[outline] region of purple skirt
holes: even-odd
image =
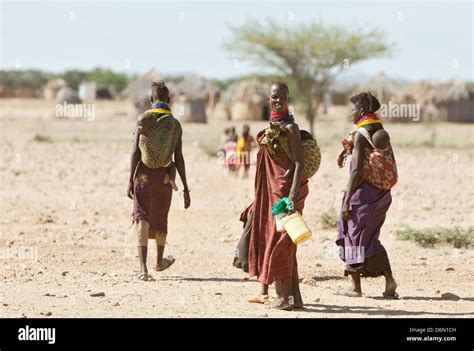
[[[340,258],[348,265],[362,265],[369,258],[386,251],[379,239],[380,231],[385,219],[392,200],[390,190],[382,190],[365,181],[354,193],[351,198],[350,203],[351,218],[347,222],[342,216],[342,210],[338,224],[338,234],[336,243],[340,248]]]

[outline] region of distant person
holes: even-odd
[[[229,130],[225,144],[224,142],[225,161],[225,165],[228,169],[231,174],[237,175],[236,170],[237,172],[237,143],[238,137],[235,131],[235,127],[231,126]]]
[[[230,128],[225,128],[222,134],[221,135],[219,146],[219,151],[223,153],[225,153],[225,144],[228,140],[230,136]]]
[[[186,176],[185,163],[182,151],[182,129],[178,120],[174,118],[168,105],[170,100],[168,89],[163,81],[152,82],[152,89],[151,98],[152,108],[144,113],[138,120],[133,146],[131,160],[130,177],[127,192],[128,197],[133,199],[133,221],[132,232],[137,237],[140,266],[140,273],[138,279],[146,281],[152,278],[148,275],[147,263],[148,239],[155,239],[157,246],[157,260],[154,270],[159,271],[167,269],[174,263],[175,259],[171,256],[163,258],[168,228],[168,215],[171,203],[173,187],[177,187],[173,180],[177,170],[184,186],[184,206],[186,210],[190,206],[191,201]],[[173,155],[175,162],[174,166]]]
[[[380,231],[385,219],[392,200],[390,189],[396,181],[396,167],[388,133],[384,129],[382,123],[376,112],[380,107],[380,103],[371,93],[365,92],[349,98],[352,105],[351,118],[357,126],[352,137],[343,141],[344,149],[337,161],[339,168],[343,166],[344,160],[347,155],[352,153],[352,159],[350,165],[350,177],[343,199],[336,243],[341,248],[341,259],[346,263],[345,274],[352,277],[352,286],[347,290],[340,290],[336,294],[352,297],[362,297],[361,277],[375,277],[383,275],[385,279],[385,290],[382,296],[389,299],[398,299],[397,285],[393,277],[390,263],[385,249],[379,239]]]
[[[251,153],[255,143],[254,137],[250,135],[250,128],[248,125],[244,125],[242,135],[239,139],[237,145],[237,167],[238,171],[243,165],[244,173],[243,178],[248,178],[248,173],[251,163]]]
[[[236,132],[235,126],[232,126],[230,129],[229,141],[237,142],[238,140],[238,136]]]

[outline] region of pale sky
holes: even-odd
[[[360,27],[379,28],[384,31],[389,42],[394,44],[392,48],[392,57],[372,59],[348,68],[347,75],[372,75],[381,70],[394,77],[407,79],[412,81],[426,78],[445,79],[457,77],[473,80],[473,23],[474,11],[472,2],[358,2],[350,1],[322,2],[318,1],[294,2],[251,2],[245,1],[205,2],[199,1],[165,2],[91,1],[85,2],[55,1],[13,2],[1,1],[1,69],[39,69],[54,72],[60,72],[67,69],[90,69],[96,67],[110,68],[119,72],[142,73],[153,67],[165,75],[187,73],[197,73],[209,78],[226,78],[256,72],[262,72],[262,68],[244,62],[234,68],[234,58],[222,48],[222,44],[231,37],[227,25],[243,24],[247,19],[268,17],[278,20],[284,25],[292,25],[313,20],[355,28]]]

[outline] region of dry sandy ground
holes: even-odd
[[[193,204],[189,210],[183,210],[182,192],[175,193],[170,214],[170,231],[166,253],[176,256],[177,262],[166,272],[154,272],[155,281],[144,282],[137,280],[138,262],[134,240],[129,236],[131,202],[125,195],[128,173],[128,160],[133,123],[123,115],[124,104],[98,103],[96,121],[49,119],[52,107],[37,101],[4,101],[2,106],[0,234],[1,261],[0,268],[0,317],[11,317],[248,317],[474,317],[474,250],[441,246],[430,250],[394,238],[394,231],[404,223],[416,228],[457,225],[466,227],[473,224],[473,125],[440,125],[428,128],[414,123],[387,126],[396,144],[407,144],[395,148],[401,181],[393,190],[393,203],[382,233],[382,241],[387,248],[402,300],[390,301],[380,299],[384,285],[383,278],[363,280],[364,298],[350,298],[333,295],[337,288],[347,283],[342,274],[343,264],[334,254],[335,229],[322,230],[321,213],[340,206],[342,187],[347,179],[347,169],[338,170],[334,161],[339,150],[338,143],[351,126],[343,121],[316,124],[323,154],[322,166],[315,178],[310,181],[310,191],[304,216],[314,230],[313,239],[297,248],[301,278],[310,278],[311,284],[302,284],[302,293],[307,309],[299,312],[274,311],[262,305],[250,305],[245,299],[257,292],[258,284],[255,280],[243,281],[244,274],[232,266],[233,252],[241,233],[240,213],[253,199],[253,179],[234,178],[196,145],[216,137],[225,124],[185,125],[185,154]],[[408,146],[435,133],[438,139],[453,147],[436,148]],[[37,260],[12,258],[13,252],[27,248],[38,254]],[[441,300],[443,292],[455,293],[462,298],[457,301]],[[149,258],[150,270],[156,255],[152,242]],[[50,142],[33,141],[36,134],[50,138]],[[260,129],[264,123],[252,123],[253,132]],[[90,297],[99,292],[105,293],[105,297]]]

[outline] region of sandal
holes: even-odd
[[[352,290],[338,289],[334,294],[339,296],[352,297],[362,297],[362,293],[357,292]]]
[[[274,294],[270,296],[269,297],[265,303],[267,305],[271,304],[272,303],[276,300],[282,298],[279,295],[275,294]]]
[[[146,281],[150,281],[154,280],[152,276],[147,273],[149,272],[141,272],[138,277],[139,280]]]
[[[171,266],[175,261],[175,258],[171,256],[167,256],[167,257],[162,259],[162,264],[161,266],[157,265],[156,264],[154,269],[157,271],[161,271],[165,270]]]
[[[384,292],[383,294],[383,298],[393,300],[401,300],[401,298],[397,292],[393,292],[395,293],[391,295]]]
[[[279,298],[281,299],[277,299],[270,304],[270,306],[271,308],[285,311],[292,311],[294,308],[294,306],[284,302],[283,303],[283,299]]]

